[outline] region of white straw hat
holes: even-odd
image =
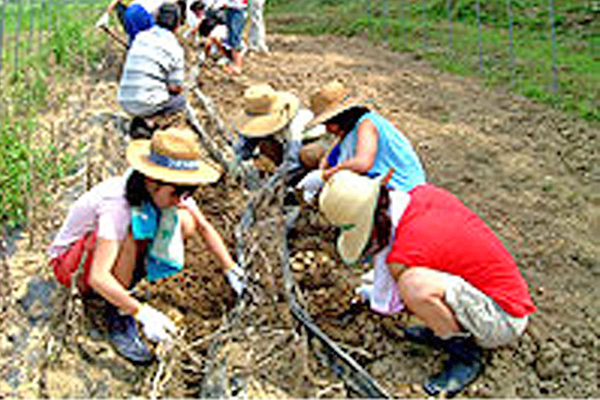
[[[248,87],[244,92],[243,98],[244,102],[244,108],[242,112],[234,122],[239,132],[246,137],[264,137],[278,132],[284,128],[295,116],[299,108],[300,101],[293,93],[276,91],[268,84],[258,84]]]
[[[151,178],[170,183],[185,185],[193,185],[217,182],[223,172],[216,164],[201,158],[197,135],[191,131],[172,128],[167,130],[154,132],[150,140],[142,139],[132,141],[127,148],[126,157],[129,164],[136,170]]]
[[[324,123],[344,111],[354,107],[364,105],[365,101],[364,97],[352,94],[341,82],[335,80],[328,83],[322,87],[310,97],[310,107],[315,116],[307,125],[306,128],[309,129],[319,124]]]
[[[319,197],[319,210],[329,222],[342,229],[337,242],[337,249],[343,261],[348,264],[355,263],[359,259],[370,239],[373,226],[374,215],[380,191],[381,183],[385,177],[370,178],[347,170],[341,170],[333,175],[324,186]]]

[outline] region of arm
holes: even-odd
[[[122,241],[98,238],[93,260],[90,271],[89,282],[90,286],[108,301],[124,311],[133,315],[140,309],[141,303],[131,296],[121,282],[115,276],[112,271],[119,259],[122,248],[126,239]],[[132,240],[131,246],[135,246]],[[135,263],[135,258],[132,262]]]
[[[340,143],[340,139],[336,138],[320,161],[319,164],[319,169],[325,170],[329,168],[330,168],[330,166],[328,162],[328,159],[329,155],[334,148]]]
[[[121,0],[112,0],[110,4],[108,6],[105,12],[108,14],[109,14],[113,11],[117,4],[121,2]]]
[[[367,173],[373,165],[377,153],[378,141],[378,132],[376,126],[368,119],[362,122],[358,129],[358,135],[356,153],[354,157],[340,163],[336,166],[325,170],[323,174],[323,179],[327,180],[335,173],[342,169],[348,169],[361,174]]]

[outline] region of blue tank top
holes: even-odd
[[[389,121],[375,112],[371,110],[360,118],[351,132],[340,142],[340,153],[338,162],[342,162],[355,156],[358,136],[358,128],[365,119],[369,119],[375,126],[378,132],[378,145],[374,163],[367,175],[373,177],[387,174],[390,168],[394,168],[394,173],[388,185],[389,188],[406,192],[426,182],[424,170],[418,156],[407,138]]]

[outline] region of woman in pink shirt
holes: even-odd
[[[147,304],[143,304],[127,292],[137,276],[146,273],[149,280],[155,280],[178,272],[183,266],[183,238],[199,232],[210,250],[221,264],[231,285],[239,295],[245,289],[243,271],[235,262],[227,249],[221,236],[201,212],[191,195],[199,185],[217,181],[222,173],[218,168],[201,159],[196,136],[192,131],[172,130],[155,132],[151,140],[135,140],[127,147],[126,158],[132,169],[123,176],[108,179],[82,195],[72,206],[67,217],[49,249],[50,263],[59,282],[69,287],[76,278],[78,289],[85,295],[99,295],[108,302],[105,316],[110,340],[119,353],[133,362],[146,363],[154,358],[140,338],[136,327],[135,318],[142,324],[144,334],[153,342],[169,340],[175,329],[174,323],[164,314]]]

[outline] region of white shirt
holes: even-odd
[[[390,199],[390,206],[388,212],[392,223],[390,235],[390,242],[388,246],[373,257],[374,270],[373,289],[370,304],[371,309],[379,313],[388,314],[399,313],[404,307],[399,292],[397,283],[392,276],[386,262],[386,259],[391,249],[397,227],[400,220],[410,202],[410,196],[408,193],[396,190],[389,191]]]

